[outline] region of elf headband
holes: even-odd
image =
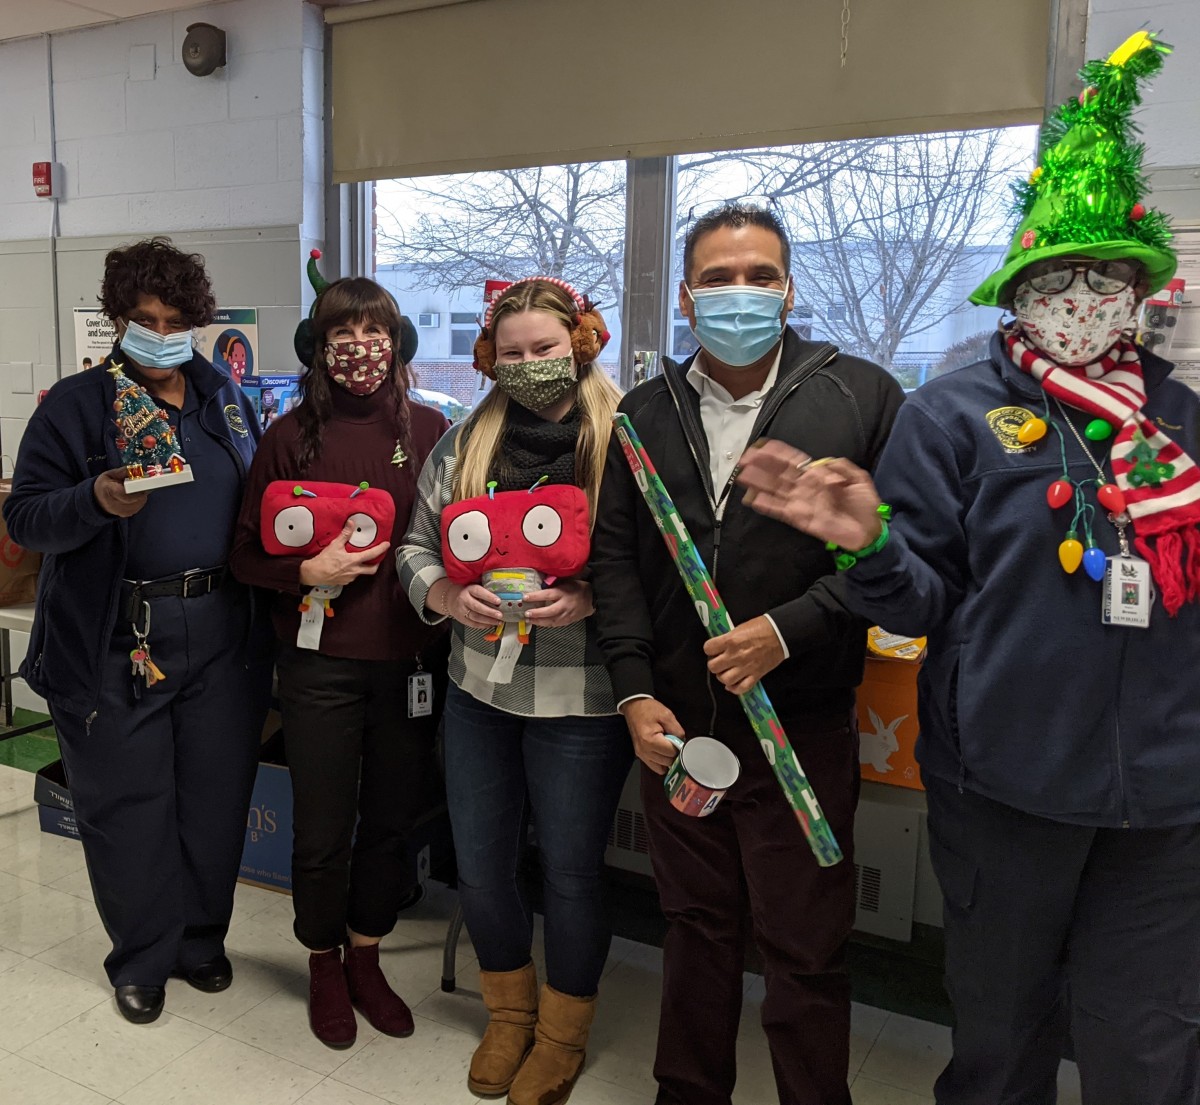
[[[320,249],[312,249],[306,269],[310,284],[317,295],[306,318],[300,322],[294,334],[294,350],[299,360],[306,368],[312,365],[316,352],[316,337],[313,330],[312,319],[315,315],[317,300],[330,284],[319,271],[316,263],[322,256]],[[400,359],[406,366],[411,363],[418,349],[418,334],[410,319],[401,312],[394,296],[393,300],[401,316],[399,352]]]

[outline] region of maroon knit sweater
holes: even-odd
[[[375,575],[354,580],[333,603],[335,616],[324,621],[319,651],[329,656],[367,660],[412,659],[435,633],[418,618],[397,578],[394,555],[408,527],[422,463],[450,424],[438,410],[412,402],[408,459],[400,468],[392,464],[397,438],[390,418],[392,399],[385,387],[369,397],[356,397],[335,386],[332,390],[333,412],[323,431],[321,455],[302,476],[306,480],[357,484],[364,481],[391,494],[397,506],[391,544]],[[299,629],[300,567],[304,557],[267,556],[260,540],[260,503],[267,485],[276,480],[300,480],[297,461],[300,439],[296,418],[288,414],[275,420],[263,436],[248,476],[230,558],[232,573],[243,582],[278,592],[271,612],[279,640],[294,643]]]

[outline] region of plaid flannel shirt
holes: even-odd
[[[520,716],[547,717],[612,715],[617,712],[609,677],[597,641],[591,617],[565,627],[534,626],[529,644],[523,647],[509,684],[494,684],[489,677],[500,644],[484,640],[485,632],[453,622],[449,674],[455,684],[481,702]],[[399,578],[419,616],[431,625],[446,620],[425,607],[426,597],[433,584],[446,575],[441,554],[441,511],[451,503],[457,460],[454,449],[457,426],[446,433],[428,458],[420,476],[413,515],[403,544],[395,553]]]

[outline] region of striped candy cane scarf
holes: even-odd
[[[1117,429],[1109,458],[1117,485],[1124,494],[1135,535],[1135,548],[1149,563],[1168,614],[1174,617],[1184,602],[1200,600],[1200,473],[1194,461],[1141,412],[1147,397],[1138,346],[1124,339],[1096,362],[1076,368],[1061,367],[1024,342],[1017,328],[1006,336],[1008,352],[1015,365],[1038,381],[1048,396],[1110,423]]]

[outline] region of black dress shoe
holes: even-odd
[[[140,1024],[149,1023],[157,1019],[162,1012],[165,996],[165,988],[154,986],[122,985],[115,988],[115,996],[118,1009],[129,1022]]]
[[[232,966],[228,958],[222,954],[189,970],[181,972],[182,976],[190,985],[199,990],[211,993],[223,991],[231,985],[233,974]]]
[[[228,956],[218,955],[188,971],[180,972],[189,985],[208,993],[215,993],[228,989],[233,980],[233,963],[229,962]]]

